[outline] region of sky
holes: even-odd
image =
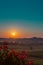
[[[9,38],[10,37],[12,32],[15,32],[16,33],[15,37],[18,38],[22,38],[35,37],[43,37],[43,0],[0,0],[0,37],[3,38]]]

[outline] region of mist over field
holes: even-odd
[[[15,38],[17,39],[9,38],[0,38],[0,45],[4,45],[4,43],[2,42],[7,41],[8,43],[9,48],[13,48],[17,50],[24,50],[22,49],[27,50],[40,51],[42,51],[43,49],[43,38],[40,38],[34,37],[32,38]]]

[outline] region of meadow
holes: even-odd
[[[17,51],[12,48],[13,49],[9,49],[8,47],[8,43],[6,42],[5,41],[3,47],[1,44],[0,47],[0,65],[9,65],[7,64],[12,65],[33,65],[33,61],[30,59],[29,61],[29,56],[28,52],[24,50],[20,51]]]
[[[32,59],[34,63],[34,65],[43,65],[43,51],[29,51],[30,59]]]
[[[11,44],[11,45],[7,45],[7,43],[6,42],[4,42],[5,43],[5,45],[2,45],[2,47],[1,47],[1,45],[0,45],[0,52],[3,46],[3,49],[7,50],[8,49],[9,50],[9,53],[12,50],[12,53],[11,54],[14,53],[14,54],[17,53],[17,54],[20,54],[23,51],[24,55],[22,56],[22,59],[24,59],[24,57],[23,57],[25,55],[25,53],[30,56],[25,56],[25,59],[26,59],[26,57],[29,57],[27,58],[26,63],[27,61],[30,62],[31,61],[31,63],[33,62],[33,64],[30,64],[30,65],[43,65],[43,49],[42,50],[37,50],[37,48],[36,49],[30,49],[29,47],[25,46],[22,45],[22,46],[21,45],[13,45]],[[21,62],[22,60],[20,61],[21,63],[16,65],[29,65],[29,63],[28,64],[25,64],[25,61],[23,60],[24,61],[23,64],[22,64],[22,62]],[[16,55],[14,55],[14,58],[16,58],[16,61],[19,63],[19,61],[17,61],[18,60],[17,58]],[[5,54],[6,55],[6,51],[4,51]],[[2,50],[2,53],[3,53],[3,50]],[[0,55],[0,58],[1,58],[1,55]],[[4,57],[6,57],[5,55]],[[21,56],[19,58],[21,58]],[[6,65],[5,63],[4,65]],[[12,49],[14,49],[12,50]],[[13,51],[13,50],[15,50]],[[8,52],[7,53],[8,54]],[[11,56],[13,56],[11,55]],[[24,53],[25,52],[25,53]],[[8,56],[8,55],[7,55]],[[3,64],[2,65],[3,65]],[[13,65],[14,65],[14,64]]]

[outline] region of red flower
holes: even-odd
[[[18,55],[20,54],[13,49],[11,50],[13,55]]]
[[[23,55],[19,54],[17,57],[20,59],[25,60],[25,57]]]
[[[15,52],[15,55],[18,56],[20,54],[17,52]]]
[[[7,50],[8,48],[8,46],[6,45],[4,45],[4,49]]]
[[[12,56],[12,51],[9,51],[8,54],[8,56]]]
[[[2,46],[0,46],[0,52],[2,50]]]
[[[12,50],[8,52],[9,57],[10,56],[15,55],[15,50]]]
[[[24,57],[27,58],[29,57],[29,55],[26,51],[22,51],[22,55],[26,56]]]
[[[31,60],[30,60],[28,65],[33,65],[33,61]]]

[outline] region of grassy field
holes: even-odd
[[[43,51],[29,51],[30,59],[32,59],[34,63],[34,65],[43,65]]]
[[[43,65],[43,51],[36,51],[30,50],[32,51],[29,50],[28,52],[30,56],[29,60],[30,59],[32,59],[34,63],[34,65]],[[21,49],[20,48],[20,50],[21,50]]]
[[[34,62],[34,65],[43,65],[43,59],[36,59],[32,62]]]

